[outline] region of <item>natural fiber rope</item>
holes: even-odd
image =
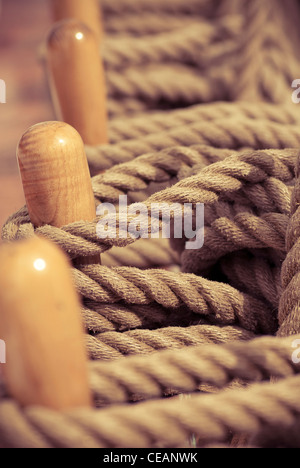
[[[125,122],[123,118],[115,119],[110,123],[110,134],[109,136],[111,144],[117,143],[129,139],[137,139],[146,135],[169,130],[199,121],[213,121],[225,118],[232,118],[238,115],[242,118],[265,120],[285,124],[296,124],[300,121],[300,117],[296,106],[280,106],[263,102],[259,106],[255,103],[241,101],[236,103],[226,102],[219,102],[192,106],[188,108],[163,113],[159,112],[151,114],[140,114],[135,117],[131,117],[130,120]]]
[[[278,426],[287,431],[292,427],[296,417],[300,417],[300,406],[298,394],[300,376],[288,378],[274,385],[266,384],[254,385],[246,390],[235,390],[214,395],[193,396],[186,400],[175,399],[145,402],[131,407],[115,405],[108,409],[98,410],[79,410],[68,413],[60,413],[40,408],[32,408],[22,411],[12,402],[3,402],[0,406],[0,421],[1,445],[5,447],[44,448],[57,447],[81,448],[148,447],[175,447],[184,443],[193,433],[197,434],[203,443],[227,440],[230,430],[240,433],[245,432],[251,436],[262,430],[269,435]],[[11,421],[15,422],[12,429]]]
[[[241,291],[252,294],[255,294],[255,296],[265,300],[273,307],[277,309],[281,292],[280,267],[275,265],[268,259],[261,257],[261,254],[258,250],[258,255],[253,255],[248,252],[239,252],[227,256],[222,259],[221,264],[223,270],[231,285]]]
[[[0,447],[183,447],[194,433],[200,446],[229,446],[232,433],[245,433],[244,444],[262,446],[300,446],[297,430],[300,421],[298,365],[292,360],[293,346],[299,335],[283,338],[258,335],[290,335],[300,332],[298,289],[298,224],[300,114],[291,101],[291,82],[298,74],[297,28],[299,9],[295,2],[288,0],[292,13],[286,12],[280,1],[212,0],[101,0],[107,30],[102,52],[106,66],[110,113],[115,117],[110,122],[110,145],[86,148],[90,167],[95,176],[92,180],[96,202],[113,203],[118,210],[120,195],[127,195],[129,202],[136,200],[149,210],[140,223],[144,233],[149,232],[151,203],[177,203],[181,211],[184,203],[205,203],[205,246],[195,251],[184,250],[186,239],[172,239],[167,247],[165,239],[142,239],[137,242],[133,238],[99,239],[96,232],[97,219],[90,223],[78,222],[60,229],[48,226],[33,229],[26,208],[11,216],[4,227],[2,236],[5,241],[13,241],[39,234],[56,242],[72,258],[102,253],[102,265],[83,266],[73,270],[75,284],[83,299],[82,316],[86,331],[86,344],[90,359],[90,380],[96,406],[107,408],[60,413],[40,408],[21,409],[7,395],[0,399]],[[284,35],[288,22],[294,44]],[[119,234],[126,233],[126,224],[121,228],[120,221],[116,226]],[[192,393],[191,399],[180,399],[174,395]],[[250,383],[264,380],[273,382],[254,385],[244,389]],[[163,227],[157,217],[157,228]],[[283,381],[274,384],[274,377]]]
[[[226,99],[234,100],[241,99],[285,103],[289,102],[290,86],[297,72],[299,59],[297,49],[292,41],[286,40],[285,35],[286,24],[282,17],[288,17],[288,13],[282,10],[281,2],[276,0],[227,2],[223,1],[209,4],[196,2],[187,8],[184,4],[170,6],[162,5],[129,5],[129,10],[117,3],[112,7],[103,6],[104,14],[107,21],[107,40],[102,51],[107,69],[107,78],[110,101],[131,98],[139,106],[142,101],[148,109],[163,109],[200,103]],[[290,9],[294,14],[291,22],[288,26],[294,39],[299,39],[295,27],[299,13],[294,3],[289,2]],[[111,35],[110,21],[120,23],[117,15],[122,15],[121,37]],[[179,70],[176,62],[189,65],[180,69],[184,80],[173,80],[171,74]],[[153,25],[155,15],[160,17],[166,15],[165,26],[157,20],[157,30]],[[118,74],[111,72],[116,66],[122,69],[122,81]],[[118,108],[109,106],[114,116],[118,115]],[[201,26],[201,35],[191,33]],[[140,18],[140,25],[135,27],[136,17]],[[193,79],[197,70],[198,83]],[[140,38],[137,42],[131,34]],[[143,69],[136,66],[144,63]],[[149,15],[149,25],[145,24]],[[116,24],[112,31],[116,33]],[[205,45],[205,54],[201,49]],[[138,79],[143,73],[143,80]],[[178,17],[181,22],[179,28]]]
[[[182,0],[164,0],[164,2],[160,2],[159,0],[127,0],[123,1],[119,0],[112,2],[109,0],[101,0],[101,7],[105,15],[106,14],[113,14],[128,13],[153,12],[157,13],[166,12],[173,14],[183,13],[186,14],[207,14],[214,12],[219,3],[219,0],[191,0],[188,4]]]
[[[261,50],[262,50],[265,37],[266,25],[270,14],[271,6],[270,2],[266,1],[264,3],[264,7],[263,9],[261,0],[252,0],[245,3],[245,22],[249,25],[245,33],[241,44],[241,48],[239,56],[238,73],[239,78],[234,89],[234,97],[237,99],[252,101],[260,100],[258,95],[257,82],[252,78],[260,73],[260,68],[263,67],[263,63],[261,59]]]
[[[282,268],[282,284],[285,289],[280,299],[279,312],[279,317],[280,327],[278,333],[279,336],[291,335],[299,332],[300,328],[299,305],[299,299],[297,296],[299,268],[299,219],[300,181],[299,176],[300,162],[298,158],[296,170],[297,179],[292,199],[292,208],[291,210],[292,216],[288,227],[286,239],[287,255]]]
[[[215,283],[193,275],[176,273],[160,270],[152,270],[142,271],[138,269],[125,267],[113,268],[93,266],[83,268],[83,272],[74,271],[75,281],[77,288],[83,297],[101,304],[124,301],[128,304],[137,305],[146,305],[152,303],[160,305],[168,309],[177,309],[185,305],[187,310],[205,317],[214,322],[221,324],[227,324],[238,323],[248,330],[272,334],[275,330],[271,312],[265,305],[247,295],[242,294],[227,285]]]
[[[254,334],[240,327],[234,327],[230,326],[218,327],[211,325],[195,325],[187,327],[172,327],[160,328],[156,330],[138,329],[122,333],[112,332],[102,333],[95,336],[87,335],[87,349],[91,359],[107,361],[106,360],[118,359],[126,355],[147,354],[162,350],[171,349],[177,349],[210,343],[224,343],[232,341],[245,340],[249,340],[255,337]]]
[[[295,338],[277,340],[271,337],[263,337],[246,342],[221,345],[194,346],[182,351],[166,351],[152,354],[146,357],[132,357],[107,363],[95,362],[90,364],[91,384],[98,404],[107,404],[120,403],[132,400],[136,397],[146,399],[162,397],[169,389],[185,392],[193,392],[202,384],[209,384],[220,388],[225,386],[235,379],[249,382],[267,380],[272,376],[283,378],[299,373],[299,365],[293,363],[290,358],[290,351],[292,342]]]
[[[147,135],[139,140],[130,140],[114,145],[104,145],[100,147],[87,148],[87,155],[90,161],[97,160],[97,168],[99,171],[108,168],[117,163],[126,162],[146,153],[158,151],[174,146],[178,146],[207,145],[219,148],[234,149],[239,149],[245,147],[255,149],[270,149],[297,148],[300,143],[300,136],[299,125],[281,125],[274,122],[245,119],[240,120],[236,118],[226,119],[216,120],[212,123],[199,122],[176,128],[167,132],[162,132],[155,134]]]

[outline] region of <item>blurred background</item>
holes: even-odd
[[[39,55],[40,49],[51,26],[51,18],[48,0],[2,0],[0,12],[0,78],[6,82],[6,104],[0,104],[0,229],[9,216],[25,204],[16,158],[16,149],[19,139],[29,126],[42,121],[55,119],[49,95],[46,77]]]

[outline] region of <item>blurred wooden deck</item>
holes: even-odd
[[[24,131],[32,125],[42,121],[55,119],[49,95],[46,74],[42,64],[39,60],[39,50],[45,39],[51,26],[51,17],[47,0],[2,0],[0,12],[0,78],[6,82],[7,92],[7,104],[0,104],[0,230],[7,218],[25,204],[16,158],[16,149],[18,142]]]

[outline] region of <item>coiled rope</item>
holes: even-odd
[[[149,214],[142,214],[140,229],[149,235],[152,220],[150,213],[152,203],[177,204],[181,211],[185,203],[192,204],[194,218],[198,202],[205,205],[204,246],[192,251],[185,249],[186,239],[134,239],[128,235],[130,214],[125,224],[120,211],[116,238],[99,239],[96,228],[101,216],[89,223],[77,222],[59,229],[49,226],[34,229],[25,207],[11,216],[2,230],[2,239],[9,242],[39,234],[57,243],[72,258],[102,254],[103,265],[80,266],[72,270],[75,284],[82,297],[82,316],[86,330],[86,344],[90,359],[90,383],[94,397],[95,409],[60,413],[41,408],[22,409],[5,394],[0,401],[0,447],[184,447],[192,434],[196,435],[198,447],[230,445],[233,433],[248,435],[246,445],[259,447],[300,446],[299,364],[293,358],[295,340],[300,339],[299,302],[299,179],[300,113],[291,100],[291,83],[297,76],[297,49],[284,37],[283,26],[290,13],[283,14],[281,3],[274,0],[271,10],[269,1],[185,0],[102,0],[102,5],[108,37],[102,51],[106,65],[111,115],[110,128],[110,145],[86,148],[96,203],[113,203],[118,212],[120,196],[128,196],[131,211],[143,205]],[[300,39],[295,20],[291,25],[291,37]],[[295,18],[300,13],[295,1],[288,2]],[[159,216],[156,220],[157,230],[163,229]]]

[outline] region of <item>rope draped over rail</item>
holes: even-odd
[[[299,338],[299,220],[300,116],[298,107],[291,103],[291,82],[298,77],[298,52],[292,43],[300,39],[296,20],[300,13],[296,2],[288,0],[290,11],[284,11],[280,1],[214,0],[101,0],[107,35],[102,51],[106,66],[111,117],[109,145],[86,148],[96,203],[113,203],[117,211],[116,237],[103,239],[97,235],[97,224],[104,218],[100,215],[92,222],[77,222],[59,229],[49,226],[34,229],[25,206],[10,217],[2,231],[3,241],[10,242],[36,235],[45,236],[60,246],[71,259],[102,253],[102,265],[78,266],[72,270],[75,285],[82,298],[82,316],[86,331],[86,345],[89,355],[90,383],[95,402],[94,409],[61,413],[40,408],[21,409],[7,394],[0,399],[0,447],[184,447],[193,433],[199,446],[230,444],[234,433],[247,435],[246,446],[300,446],[299,367],[294,358],[294,343]],[[196,216],[196,204],[204,203],[204,246],[195,250],[186,249],[186,239],[136,239],[128,235],[128,228],[134,216],[129,214],[143,205],[148,211],[140,216],[140,231],[150,235],[153,219],[151,208],[152,203],[177,204],[181,213],[185,204],[192,204],[193,221]],[[119,204],[120,196],[127,196],[130,204],[125,225]],[[289,20],[292,42],[285,38],[284,26]],[[155,225],[159,232],[163,226],[159,215]],[[175,215],[171,211],[171,229]]]

